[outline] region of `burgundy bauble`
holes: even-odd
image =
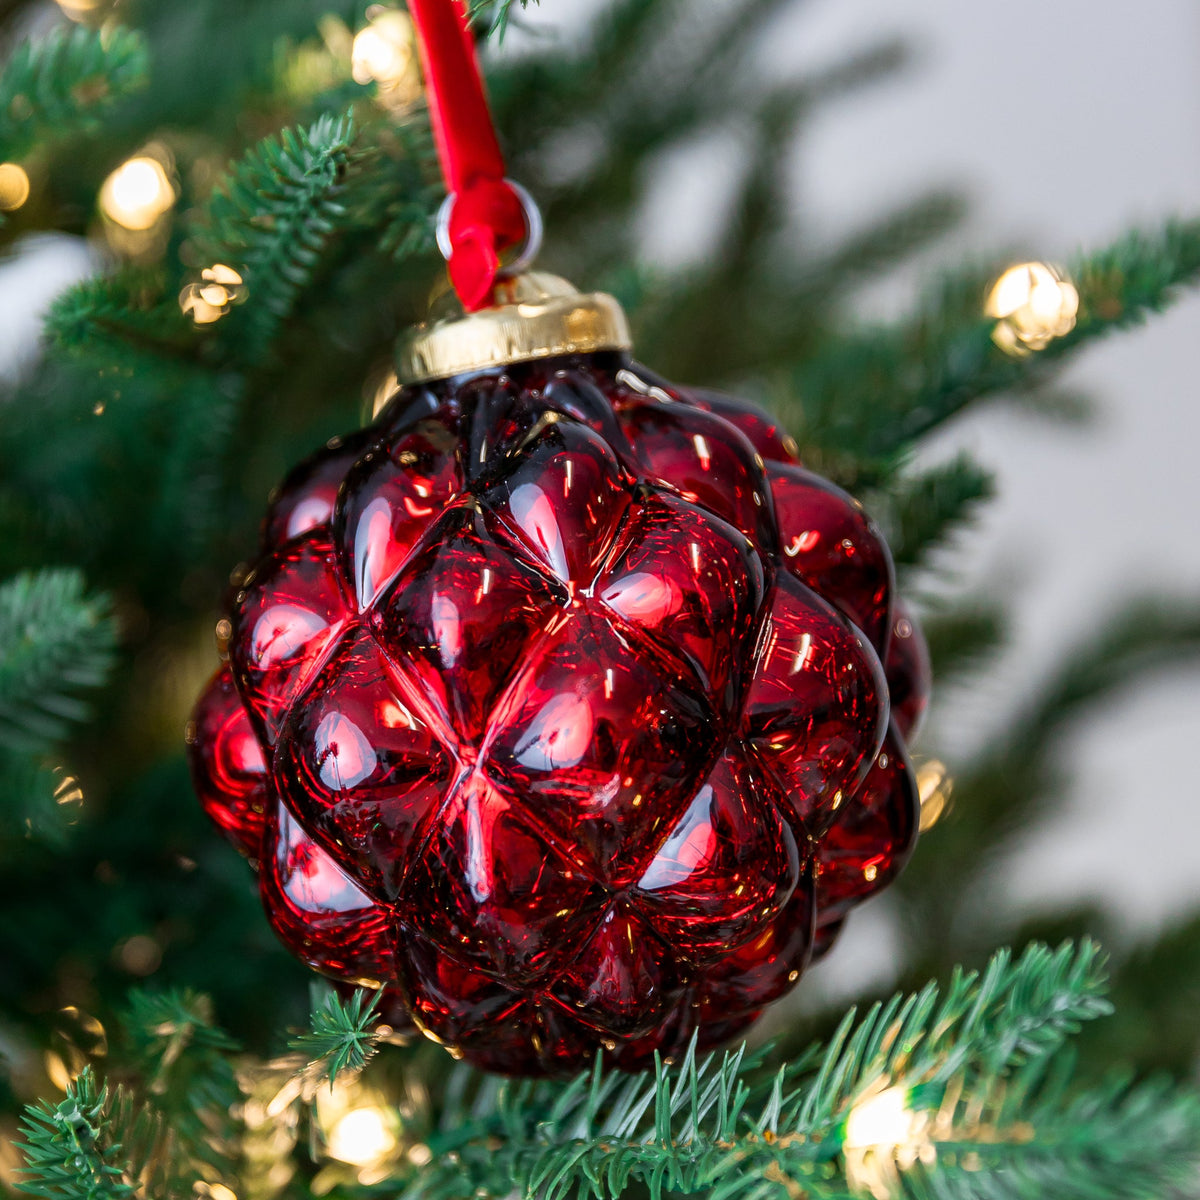
[[[738,1034],[830,944],[850,908],[894,878],[913,847],[918,800],[903,738],[919,714],[929,682],[912,616],[897,624],[890,553],[860,504],[798,463],[794,445],[765,412],[724,396],[671,387],[615,352],[522,363],[401,390],[368,429],[334,442],[290,475],[267,513],[261,558],[234,599],[229,661],[202,696],[189,735],[193,772],[206,811],[259,869],[266,912],[280,938],[309,965],[339,980],[382,984],[429,1036],[486,1069],[529,1074],[575,1070],[602,1047],[622,1067],[677,1052],[696,1033],[704,1047]],[[889,723],[889,685],[900,703]]]

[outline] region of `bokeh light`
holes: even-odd
[[[1057,268],[1041,262],[1030,262],[1013,266],[1003,273],[993,286],[985,303],[985,315],[998,319],[992,335],[995,343],[1007,353],[1019,357],[1045,348],[1053,340],[1070,332],[1075,327],[1079,306],[1079,295],[1073,284]]]
[[[408,14],[400,10],[377,5],[367,9],[368,23],[355,34],[351,51],[351,71],[353,79],[360,84],[376,83],[380,102],[390,108],[402,108],[412,103],[420,95],[420,83],[413,26]]]
[[[129,159],[111,173],[101,187],[99,201],[101,210],[105,216],[126,230],[138,232],[150,230],[176,203],[176,192],[161,161],[148,155],[140,155]]]
[[[20,208],[28,199],[30,192],[30,181],[27,173],[20,165],[9,162],[0,163],[0,211],[13,211]]]

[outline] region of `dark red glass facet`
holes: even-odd
[[[312,968],[341,980],[376,984],[391,977],[395,917],[384,906],[375,904],[308,835],[283,805],[276,803],[271,808],[264,844],[264,860],[260,878],[260,890],[269,921],[277,935],[293,953]]]
[[[568,588],[586,587],[606,556],[630,502],[631,479],[627,478],[609,444],[578,422],[554,420],[530,437],[514,468],[489,491],[484,502],[514,536],[518,545],[546,571]]]
[[[902,601],[897,601],[885,665],[891,703],[891,716],[898,732],[905,741],[912,742],[919,733],[928,704],[932,683],[932,670],[927,642],[909,607]]]
[[[797,466],[772,466],[768,471],[778,519],[781,565],[846,615],[865,634],[880,655],[886,651],[894,578],[890,553],[879,531],[858,502],[830,482]]]
[[[702,964],[717,960],[770,923],[789,900],[799,880],[800,858],[792,833],[777,809],[775,789],[747,755],[732,748],[721,758],[638,881],[633,896],[649,922],[687,962]]]
[[[370,431],[362,430],[342,437],[335,437],[320,451],[294,469],[273,495],[263,527],[263,547],[268,551],[276,548],[286,541],[320,527],[327,527],[333,514],[339,488],[348,471],[370,443]]]
[[[739,431],[716,416],[680,402],[644,401],[628,405],[619,414],[636,458],[652,481],[676,491],[685,499],[708,509],[741,531],[762,551],[774,549],[774,526],[770,491],[759,459],[751,445]]]
[[[799,882],[788,904],[759,935],[727,955],[707,972],[700,987],[702,999],[700,1018],[703,1025],[715,1020],[723,1020],[760,1009],[786,993],[798,979],[809,959],[814,935],[816,906],[814,902],[812,863],[806,863]]]
[[[187,731],[188,757],[194,787],[206,813],[243,855],[257,859],[261,848],[269,790],[266,760],[241,699],[236,690],[227,665],[213,677],[198,701]]]
[[[509,792],[496,787],[477,769],[459,783],[449,803],[441,811],[405,881],[399,904],[402,918],[449,954],[516,984],[528,984],[558,966],[572,941],[592,927],[605,900],[604,891],[580,868],[548,832],[529,817],[524,806]]]
[[[333,548],[322,528],[290,541],[256,567],[238,594],[232,620],[231,661],[236,682],[259,733],[269,747],[273,744],[290,706],[310,681],[346,626],[349,614],[346,598],[341,588]]]
[[[893,728],[862,785],[844,803],[818,848],[817,900],[821,925],[840,918],[855,904],[884,887],[899,873],[913,850],[919,824],[920,804],[915,780],[900,737]]]
[[[281,735],[275,754],[275,785],[308,830],[331,856],[375,895],[393,900],[431,819],[457,772],[453,758],[417,714],[407,690],[395,687],[370,632],[362,629],[344,641],[316,679],[305,703],[294,711]]]
[[[486,747],[487,767],[542,823],[580,846],[579,860],[586,869],[614,884],[630,880],[686,805],[693,790],[721,749],[710,707],[696,679],[646,640],[641,644],[623,636],[612,624],[583,610],[566,613],[536,648],[496,709]]]
[[[650,930],[654,927],[641,920],[627,905],[612,905],[600,918],[599,925],[578,956],[566,968],[551,987],[552,995],[569,1013],[573,1010],[590,1025],[614,1037],[635,1038],[651,1032],[659,1023],[676,991],[672,955]]]
[[[566,593],[530,565],[520,562],[488,532],[484,517],[467,506],[448,510],[373,613],[372,620],[383,647],[423,689],[428,707],[436,712],[454,740],[475,748],[480,744],[494,706],[532,644],[560,618]]]
[[[859,785],[882,742],[887,723],[887,694],[882,668],[872,648],[819,596],[787,575],[780,575],[771,603],[755,675],[746,700],[743,733],[761,763],[786,794],[810,833],[817,834],[827,827],[842,799]]]
[[[459,447],[453,423],[429,417],[389,446],[384,444],[367,451],[349,471],[334,522],[335,535],[342,554],[343,570],[351,580],[360,610],[370,608],[393,579],[426,530],[464,487],[457,455]]]
[[[739,706],[761,618],[764,592],[764,565],[740,533],[705,510],[666,492],[646,496],[629,520],[622,553],[600,574],[592,593],[630,629],[644,632],[665,654],[687,658],[722,719],[733,719]]]
[[[713,413],[731,424],[743,434],[764,460],[798,465],[800,461],[798,445],[775,418],[759,406],[711,389],[688,388],[686,393],[700,408]]]
[[[235,597],[229,664],[201,696],[189,733],[189,755],[204,808],[243,851],[262,859],[261,892],[273,928],[299,958],[338,980],[382,983],[394,1026],[400,1004],[427,1035],[482,1068],[528,1075],[574,1071],[598,1053],[628,1069],[736,1037],[831,944],[849,909],[893,878],[911,849],[918,809],[903,744],[928,696],[927,659],[911,616],[893,607],[891,561],[873,525],[845,493],[799,468],[795,445],[764,411],[721,394],[676,389],[616,354],[525,363],[399,391],[369,430],[325,449],[289,477],[268,514],[265,555]]]

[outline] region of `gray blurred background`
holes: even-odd
[[[919,50],[914,69],[895,85],[854,94],[822,111],[794,158],[798,219],[809,232],[839,234],[876,212],[882,196],[903,197],[940,181],[965,186],[972,200],[972,218],[939,257],[1010,246],[1015,259],[1064,260],[1078,247],[1104,243],[1135,222],[1200,209],[1200,8],[1193,0],[1011,1],[1003,6],[951,0],[806,0],[781,18],[761,48],[763,70],[780,74],[825,61],[884,32],[904,34]],[[997,473],[1001,495],[943,564],[953,589],[1006,597],[1014,620],[1012,649],[979,684],[940,704],[941,745],[974,746],[1060,652],[1134,594],[1155,591],[1200,597],[1200,413],[1194,380],[1200,372],[1200,300],[1198,295],[1147,327],[1087,353],[1062,381],[1095,399],[1094,417],[1085,425],[1065,425],[1030,412],[979,411],[958,422],[930,453],[937,458],[965,445]],[[1101,903],[1129,935],[1148,933],[1200,898],[1200,673],[1182,670],[1158,675],[1075,730],[1061,750],[1071,784],[1067,804],[997,867],[997,883],[1015,913],[1048,908],[1083,898]],[[679,149],[660,164],[641,232],[647,259],[677,263],[706,253],[708,224],[735,175],[740,150],[732,124],[729,134]],[[0,371],[13,372],[36,343],[39,310],[56,290],[89,268],[92,254],[82,242],[58,238],[25,245],[18,257],[0,264]],[[826,998],[887,981],[893,968],[887,900],[867,906],[850,924],[844,947],[813,975]],[[882,317],[904,310],[917,276],[905,274],[861,294],[862,314]],[[569,28],[599,0],[545,0],[535,26]],[[517,29],[507,51],[519,54],[523,32]]]

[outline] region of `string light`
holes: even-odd
[[[107,1032],[98,1019],[73,1004],[59,1010],[55,1019],[55,1027],[51,1037],[51,1044],[44,1054],[43,1063],[52,1084],[65,1092],[87,1065],[105,1057],[108,1051]]]
[[[241,302],[247,294],[241,274],[225,264],[218,263],[203,269],[200,282],[189,283],[180,293],[179,302],[183,313],[191,315],[196,325],[212,324],[228,312],[231,305]]]
[[[1052,341],[1068,333],[1075,327],[1079,305],[1078,290],[1059,270],[1045,263],[1029,262],[1010,267],[993,285],[985,305],[985,315],[997,319],[991,338],[1005,352],[1018,358],[1043,349]]]
[[[357,1076],[339,1079],[332,1087],[325,1085],[315,1093],[316,1125],[321,1135],[327,1163],[314,1181],[314,1188],[323,1192],[337,1180],[353,1179],[364,1184],[379,1182],[395,1168],[408,1148],[403,1139],[402,1107],[390,1102],[383,1093]]]
[[[59,7],[65,16],[78,23],[87,23],[98,15],[100,10],[109,6],[109,0],[57,0]]]
[[[219,1182],[211,1183],[199,1181],[194,1184],[193,1195],[199,1200],[238,1200],[236,1193],[229,1187]]]
[[[852,1187],[869,1192],[877,1200],[890,1200],[901,1193],[899,1171],[908,1169],[918,1161],[930,1166],[936,1159],[936,1150],[930,1136],[931,1124],[928,1114],[910,1108],[910,1090],[898,1086],[886,1087],[879,1085],[863,1095],[850,1109],[845,1124],[842,1145],[847,1177]]]
[[[920,800],[920,817],[919,832],[924,833],[935,825],[945,814],[949,807],[953,790],[953,779],[944,763],[936,759],[929,759],[917,768],[916,778]]]
[[[131,158],[113,171],[106,179],[100,190],[99,202],[102,213],[110,220],[127,230],[137,232],[149,231],[176,203],[176,192],[161,161],[147,154]]]
[[[377,4],[367,9],[368,24],[358,31],[353,40],[351,51],[351,74],[356,83],[365,85],[373,82],[377,85],[379,101],[389,108],[405,107],[419,96],[420,87],[412,21],[405,12]]]
[[[22,206],[30,195],[30,181],[27,173],[20,165],[4,161],[0,166],[0,211],[14,211]]]
[[[388,1127],[386,1112],[382,1108],[368,1107],[355,1109],[347,1113],[334,1124],[327,1135],[326,1148],[329,1155],[342,1162],[361,1167],[368,1167],[389,1155],[396,1147],[396,1138]]]

